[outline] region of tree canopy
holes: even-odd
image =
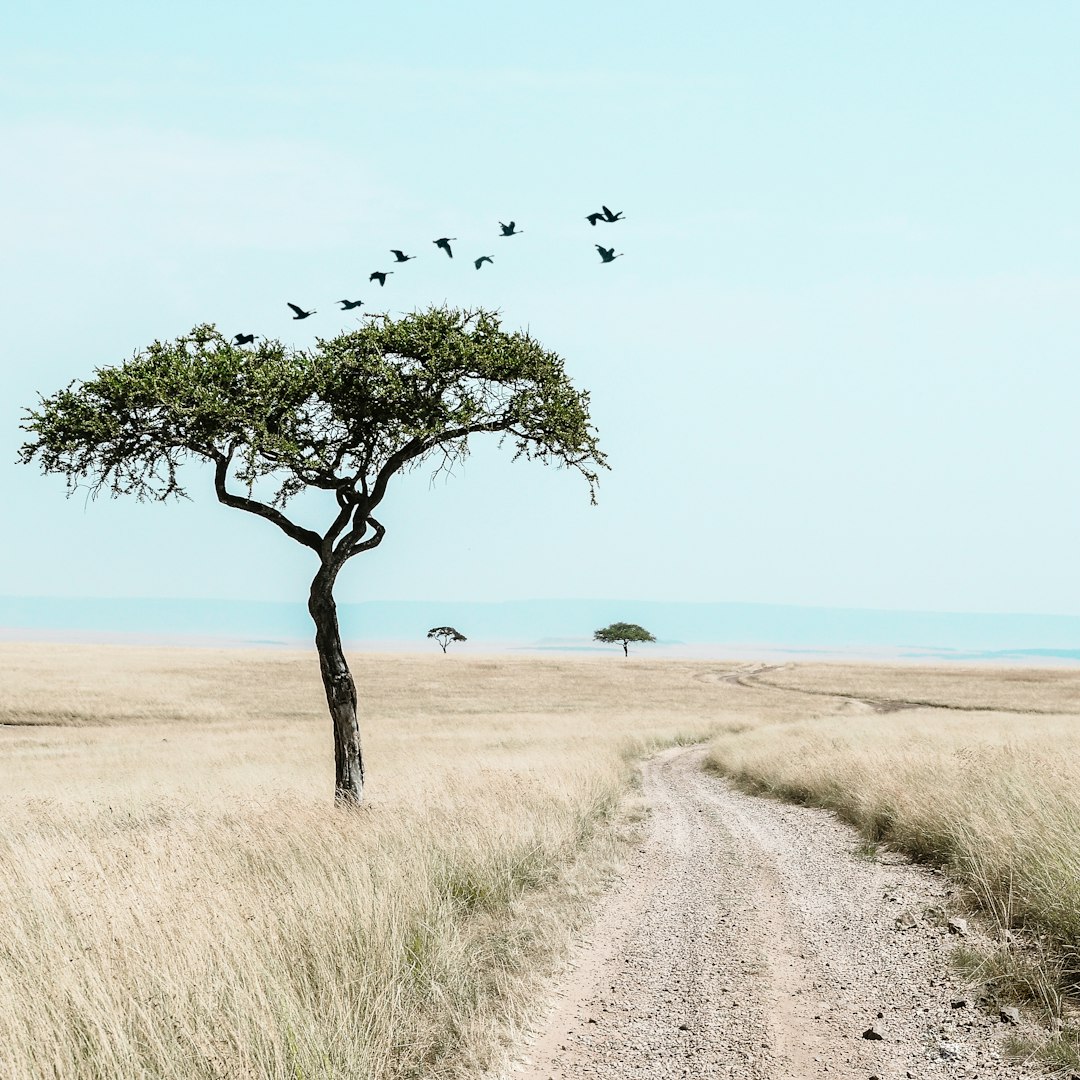
[[[437,472],[468,456],[470,436],[490,432],[509,442],[515,455],[577,470],[586,480],[594,503],[598,470],[606,465],[588,412],[589,394],[573,388],[560,357],[526,333],[504,331],[496,313],[431,307],[396,320],[376,315],[361,327],[302,350],[264,339],[252,348],[238,345],[207,323],[172,341],[156,341],[117,366],[98,368],[91,379],[70,384],[25,412],[22,427],[30,436],[20,449],[19,460],[66,477],[69,495],[84,484],[93,492],[164,501],[189,496],[179,468],[190,458],[211,464],[217,498],[224,504],[261,517],[316,553],[320,563],[308,594],[325,688],[334,722],[339,797],[358,802],[362,776],[354,685],[343,656],[332,591],[337,574],[348,559],[381,543],[386,529],[374,515],[394,475],[429,462]],[[323,533],[299,525],[284,513],[290,499],[309,488],[332,493],[337,503]]]
[[[446,653],[448,644],[452,642],[463,642],[467,640],[466,636],[462,634],[453,627],[447,626],[431,628],[427,634],[427,638],[436,640],[444,653]]]
[[[39,459],[43,471],[66,475],[70,489],[88,481],[93,493],[132,494],[141,499],[188,497],[177,468],[186,457],[203,458],[215,465],[222,483],[231,468],[249,491],[258,480],[274,479],[273,508],[308,487],[334,491],[343,503],[376,507],[392,474],[434,456],[444,466],[467,455],[469,434],[498,431],[523,456],[572,467],[586,476],[594,502],[598,468],[605,464],[587,414],[589,394],[572,387],[561,359],[524,332],[504,333],[495,313],[433,308],[394,321],[384,316],[308,349],[293,349],[271,339],[251,348],[234,345],[212,325],[202,325],[170,342],[157,341],[117,367],[98,368],[94,378],[68,386],[28,411],[22,428],[37,437],[22,446],[19,460]],[[318,550],[322,538],[304,530],[292,530],[293,538]]]
[[[655,642],[656,638],[649,632],[639,625],[625,622],[617,622],[594,632],[594,640],[611,644],[622,644],[624,651],[624,655],[628,655],[628,643],[633,642]]]

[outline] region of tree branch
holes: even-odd
[[[434,446],[461,438],[473,433],[488,432],[506,430],[512,422],[508,418],[439,432],[423,439],[417,438],[412,439],[392,455],[378,473],[368,501],[368,507],[373,509],[381,502],[390,479],[396,473],[409,461],[421,455]]]
[[[226,489],[227,472],[232,456],[231,451],[228,455],[216,454],[215,489],[219,501],[225,505],[243,510],[271,521],[290,537],[320,553],[322,538],[316,533],[295,524],[277,509],[250,498],[233,494]]]
[[[367,504],[357,505],[354,514],[354,525],[339,541],[332,554],[332,560],[339,569],[349,558],[358,553],[376,547],[382,540],[385,534],[385,527],[367,513]],[[363,541],[363,537],[367,535],[369,526],[373,527],[376,533],[368,539]]]
[[[321,553],[324,560],[332,553],[334,542],[348,523],[351,517],[358,513],[363,503],[358,499],[355,491],[350,485],[339,483],[335,493],[339,508],[339,513],[332,524],[323,537],[322,549]]]
[[[367,540],[361,543],[353,545],[348,551],[346,558],[351,557],[360,552],[368,550],[377,546],[380,544],[385,534],[385,527],[375,519],[368,515],[367,522],[375,528],[375,534]]]

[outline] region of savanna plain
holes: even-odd
[[[866,852],[888,846],[944,869],[1000,945],[957,956],[979,979],[1012,987],[1055,1034],[1043,1049],[1059,1065],[1077,1060],[1070,1002],[1080,979],[1080,677],[1076,670],[802,664],[756,665],[667,659],[365,654],[353,658],[365,740],[368,794],[362,810],[334,809],[330,726],[314,653],[4,643],[0,658],[0,1076],[13,1078],[380,1078],[481,1076],[500,1069],[517,1045],[576,933],[620,871],[648,807],[636,785],[636,763],[661,747],[708,741],[706,767],[753,793],[827,807],[861,832]]]

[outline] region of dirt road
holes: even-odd
[[[995,1080],[1038,1075],[1038,1070],[1007,1062],[1003,1043],[1019,1029],[976,1005],[948,962],[959,939],[947,929],[951,890],[943,877],[903,862],[859,857],[857,836],[826,812],[748,797],[701,769],[703,749],[671,750],[645,764],[644,793],[651,809],[647,832],[624,879],[607,899],[546,1019],[513,1075],[531,1080],[736,1077],[775,1080],[973,1077]]]

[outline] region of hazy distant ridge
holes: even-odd
[[[340,604],[339,612],[344,638],[358,642],[415,640],[421,648],[428,627],[453,624],[475,642],[512,642],[540,647],[553,640],[562,644],[587,643],[595,629],[617,620],[636,621],[651,630],[661,642],[755,644],[811,649],[857,647],[919,649],[1080,652],[1080,616],[991,613],[947,613],[850,609],[743,603],[698,603],[620,600],[535,600],[494,603],[459,601],[379,601]],[[258,641],[308,641],[313,631],[303,603],[165,599],[0,597],[0,627],[11,630],[191,636]]]

